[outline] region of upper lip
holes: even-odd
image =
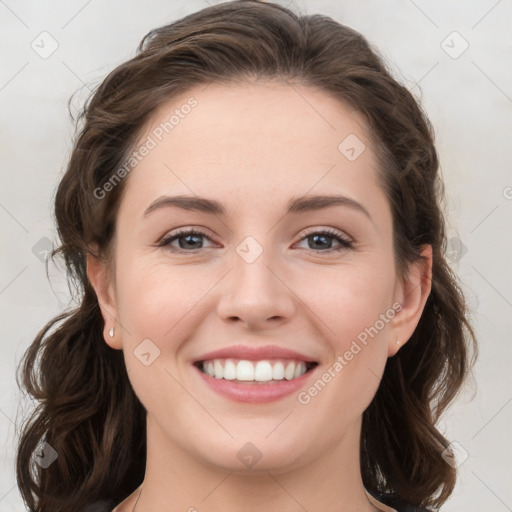
[[[193,360],[194,363],[201,361],[216,359],[224,359],[231,358],[235,359],[254,360],[277,359],[293,359],[308,362],[316,362],[314,359],[298,352],[285,348],[274,345],[258,346],[234,345],[206,353]]]

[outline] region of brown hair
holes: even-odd
[[[86,254],[97,246],[97,256],[108,260],[125,178],[100,201],[95,193],[120,168],[157,106],[196,85],[217,82],[231,83],[259,78],[283,80],[321,88],[357,110],[367,122],[380,162],[379,176],[392,208],[395,256],[399,276],[405,276],[409,264],[418,259],[423,243],[433,247],[432,288],[417,328],[408,343],[387,363],[379,389],[363,416],[361,443],[361,470],[364,486],[372,493],[387,493],[418,506],[440,507],[453,492],[457,472],[440,454],[450,444],[435,427],[440,415],[458,394],[477,356],[476,340],[468,319],[463,294],[445,259],[445,226],[440,204],[443,192],[431,125],[412,94],[391,76],[379,55],[359,33],[323,15],[299,15],[277,4],[252,0],[239,0],[212,6],[149,32],[140,43],[137,55],[113,70],[90,96],[78,118],[79,129],[66,172],[59,185],[55,200],[55,213],[61,245],[51,255],[64,257],[70,282],[76,285],[79,306],[50,320],[38,334],[19,365],[23,387],[41,404],[24,425],[17,453],[17,480],[23,498],[31,512],[68,512],[102,500],[123,501],[143,480],[146,460],[145,411],[130,385],[121,351],[111,349],[102,338],[103,322],[96,296],[86,274]],[[32,455],[41,442],[47,442],[59,454],[55,462],[45,469],[32,465]]]

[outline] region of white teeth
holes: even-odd
[[[220,359],[216,359],[203,362],[202,367],[203,372],[217,379],[263,382],[273,380],[290,380],[297,378],[306,373],[306,364],[304,361],[280,360],[275,361],[263,360],[257,362],[246,360]]]
[[[284,377],[284,366],[282,362],[278,361],[273,365],[272,372],[272,378],[275,380],[282,380]]]
[[[207,363],[205,368],[204,368],[206,373],[211,376],[215,376],[214,364],[211,361]]]
[[[294,374],[294,378],[298,378],[299,377],[304,373],[305,369],[305,365],[304,363],[300,363],[300,364],[296,366]],[[304,371],[302,371],[302,366],[300,365],[304,365]]]
[[[229,360],[226,360],[224,367],[224,371],[223,378],[227,380],[233,380],[237,378],[237,368],[233,361]]]
[[[215,378],[219,379],[223,378],[223,368],[219,360],[214,360],[214,374]]]
[[[272,366],[271,366],[270,362],[266,361],[259,361],[256,365],[254,373],[254,380],[259,381],[267,381],[272,380],[273,376]]]
[[[292,362],[290,362],[286,367],[284,374],[284,377],[288,380],[290,380],[294,378],[295,372],[295,364]]]
[[[250,361],[240,360],[237,366],[237,380],[246,381],[250,381],[255,380],[254,377],[255,370],[253,365]],[[222,376],[218,377],[215,378],[222,378]]]

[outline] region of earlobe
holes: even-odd
[[[104,322],[103,335],[106,343],[113,349],[121,349],[122,345],[119,330],[115,328],[117,324],[117,319],[116,306],[112,281],[109,275],[108,269],[106,264],[98,258],[88,253],[86,262],[88,278],[96,294],[98,302]]]
[[[426,244],[423,248],[419,259],[411,264],[407,275],[404,281],[397,286],[396,296],[395,300],[401,304],[401,309],[395,316],[393,320],[390,338],[388,344],[388,357],[394,356],[398,351],[411,337],[418,324],[424,309],[427,300],[431,290],[432,270],[433,259],[431,246]]]

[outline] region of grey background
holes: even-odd
[[[327,14],[363,33],[390,60],[397,75],[421,100],[435,127],[447,195],[447,213],[453,268],[459,275],[473,311],[473,320],[480,343],[480,357],[475,371],[476,385],[469,385],[441,422],[442,431],[465,450],[467,457],[460,466],[460,478],[453,496],[442,510],[471,512],[512,510],[512,445],[510,431],[512,415],[511,359],[512,277],[510,266],[512,247],[512,174],[510,170],[510,130],[512,122],[511,0],[453,1],[390,0],[380,1],[330,0],[296,0],[292,3],[303,12]],[[0,225],[2,231],[0,289],[1,382],[0,405],[0,511],[24,511],[14,479],[14,456],[19,415],[32,404],[21,397],[14,380],[15,366],[39,329],[62,309],[68,300],[64,275],[50,265],[51,287],[46,276],[43,262],[46,251],[56,239],[52,216],[52,199],[71,149],[72,124],[67,111],[67,99],[79,89],[73,105],[78,107],[90,89],[118,64],[134,55],[136,46],[146,31],[213,3],[202,0],[102,1],[28,1],[0,0],[2,64],[0,72],[1,152]],[[52,55],[44,55],[54,44],[59,44]]]

